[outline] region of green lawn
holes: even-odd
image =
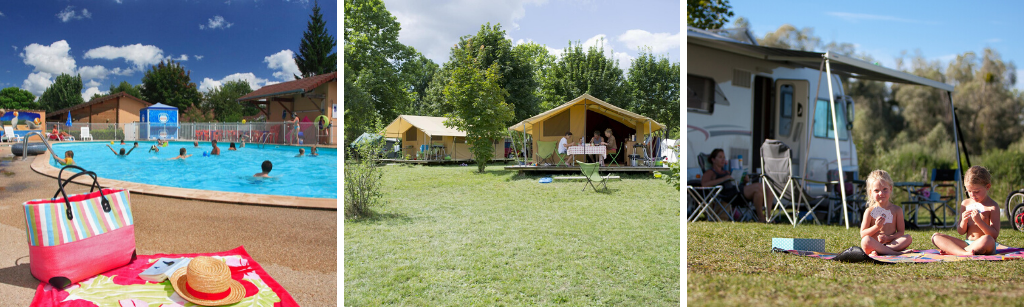
[[[497,164],[488,167],[485,174],[476,173],[476,166],[385,166],[384,173],[385,204],[373,218],[345,222],[345,306],[403,305],[424,306],[559,305],[587,306],[598,305],[678,306],[680,294],[680,193],[662,180],[636,175],[608,182],[609,192],[580,191],[585,183],[578,181],[538,184],[539,176],[518,176]]]
[[[882,265],[863,263],[852,264],[770,252],[772,237],[825,238],[827,251],[838,252],[859,244],[858,227],[851,227],[802,225],[795,228],[787,224],[693,222],[687,225],[687,302],[692,305],[711,306],[734,305],[840,305],[871,306],[875,305],[902,306],[1020,306],[1024,289],[1024,260]],[[955,230],[924,230],[906,232],[912,235],[912,249],[934,249],[929,240],[932,233],[939,232],[956,235]],[[1024,247],[1024,235],[1012,229],[1004,220],[998,242],[1009,246]]]

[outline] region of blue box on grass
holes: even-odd
[[[825,252],[825,239],[812,239],[790,238],[772,238],[772,247],[788,250],[799,250],[806,251]]]

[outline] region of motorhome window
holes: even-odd
[[[815,137],[834,139],[835,129],[832,122],[830,103],[828,100],[822,99],[818,99],[816,104],[813,128]],[[836,114],[838,117],[840,140],[846,140],[848,135],[846,127],[847,122],[845,117],[846,111],[842,109],[843,104],[839,104],[841,110],[837,110]]]
[[[712,79],[688,74],[687,79],[688,94],[687,95],[687,105],[688,111],[695,111],[700,112],[713,113],[714,109],[715,87],[716,82]]]
[[[779,134],[783,136],[789,136],[792,124],[793,86],[791,85],[782,85],[780,92],[780,99],[779,124]]]

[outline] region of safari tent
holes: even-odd
[[[611,128],[619,148],[626,148],[633,143],[628,143],[630,135],[636,135],[636,140],[642,142],[646,136],[659,131],[663,131],[668,127],[649,118],[615,106],[587,94],[584,94],[559,106],[518,123],[508,129],[518,132],[532,135],[532,152],[538,152],[538,141],[549,142],[557,142],[564,136],[567,131],[572,133],[573,140],[577,142],[584,137],[588,142],[595,131],[599,130],[603,138],[605,129]],[[627,152],[619,155],[618,160],[621,164],[626,158],[626,154],[632,154],[632,149],[628,147]],[[534,162],[540,162],[542,158],[538,155],[534,155]]]
[[[405,115],[400,115],[381,132],[384,137],[397,138],[402,142],[402,156],[407,156],[411,159],[422,159],[417,157],[421,145],[439,145],[444,147],[446,155],[450,155],[452,160],[465,160],[474,159],[470,146],[466,142],[466,132],[453,128],[449,128],[444,125],[445,117],[436,117]],[[504,143],[494,143],[495,149],[495,155],[492,159],[501,158],[504,152]]]

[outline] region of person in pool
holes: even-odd
[[[220,154],[220,150],[218,146],[217,145],[217,140],[212,140],[211,142],[213,147],[210,153],[211,157],[213,155],[218,155]]]
[[[152,145],[149,150],[148,152],[153,152],[158,153],[160,149],[159,146],[160,145]]]
[[[108,144],[109,145],[105,145],[114,153],[119,157],[127,157],[136,147],[137,149],[137,145],[132,147],[131,150],[127,151],[127,154],[124,148],[120,148],[119,152],[113,150],[113,148]]]
[[[270,178],[269,174],[273,167],[271,161],[267,160],[266,160],[261,164],[262,171],[261,173],[257,173],[252,176],[254,177],[259,177]]]
[[[120,145],[125,145],[125,142],[123,138],[120,142]]]
[[[228,149],[230,151],[235,151],[237,150],[236,146],[234,142],[231,142]]]
[[[170,160],[185,159],[191,157],[191,155],[186,155],[186,148],[182,147],[179,151],[179,156],[169,159]]]
[[[199,147],[198,141],[194,141],[194,147],[197,148]]]
[[[299,154],[294,157],[303,157],[305,152],[304,148],[299,148]]]
[[[75,163],[73,160],[74,153],[70,150],[69,150],[65,152],[65,158],[60,158],[55,154],[51,153],[56,161],[60,164],[63,165],[75,165]]]
[[[240,141],[240,145],[239,148],[244,148],[245,146],[245,139],[243,139]]]
[[[317,145],[314,143],[311,148],[309,156],[313,157],[317,157],[318,155]]]

